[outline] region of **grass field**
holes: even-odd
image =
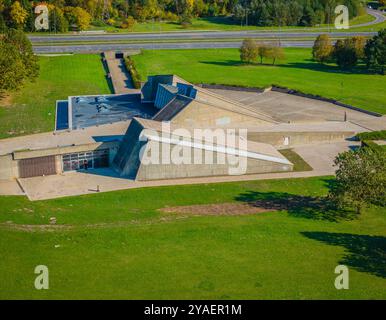
[[[329,178],[300,179],[152,188],[146,188],[37,202],[31,202],[21,197],[0,197],[0,221],[21,224],[47,224],[50,217],[56,217],[59,225],[72,226],[70,230],[61,229],[34,231],[32,227],[24,225],[22,231],[9,224],[0,223],[0,298],[42,299],[47,298],[62,299],[66,298],[197,299],[386,299],[386,211],[378,208],[367,209],[360,217],[343,217],[335,221],[331,212],[322,206],[315,206],[314,197],[325,194]],[[273,199],[286,202],[290,198],[297,203],[286,210],[250,215],[226,216],[193,216],[161,213],[156,209],[168,206],[251,201],[257,199]],[[50,272],[50,290],[34,290],[34,267],[40,264],[47,265]],[[348,265],[350,272],[350,290],[336,290],[334,286],[334,269],[339,264]]]
[[[374,74],[368,74],[362,65],[349,72],[342,72],[336,65],[321,65],[311,60],[311,49],[295,48],[285,48],[286,61],[279,61],[277,66],[267,65],[244,65],[240,63],[239,53],[237,49],[160,50],[152,51],[146,50],[140,55],[132,56],[143,79],[148,75],[174,73],[193,83],[209,83],[258,87],[267,87],[274,84],[338,100],[364,109],[386,114],[386,90],[386,77]]]
[[[0,102],[0,138],[46,131],[50,131],[54,129],[55,114],[55,101],[61,99],[67,99],[68,95],[96,94],[111,93],[108,84],[105,78],[105,74],[99,55],[74,55],[72,56],[39,57],[39,61],[41,69],[39,78],[34,83],[28,83],[18,92]]]
[[[278,151],[292,163],[294,164],[293,169],[293,171],[309,171],[313,170],[311,166],[298,154],[292,149],[283,149]]]

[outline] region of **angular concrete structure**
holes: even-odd
[[[204,140],[195,139],[193,131],[185,130],[175,127],[168,131],[164,130],[160,122],[137,118],[133,118],[113,162],[113,166],[124,176],[137,180],[153,180],[198,177],[247,174],[289,171],[293,170],[293,165],[271,145],[267,144],[246,141],[244,145],[231,147],[227,144],[212,143]]]
[[[0,179],[12,179],[61,174],[74,171],[115,168],[119,175],[137,180],[151,180],[196,177],[217,176],[233,174],[238,164],[246,164],[240,174],[292,171],[293,165],[279,153],[278,149],[342,142],[360,132],[378,130],[386,126],[385,117],[376,117],[323,102],[301,97],[294,97],[280,93],[263,92],[259,93],[227,90],[209,90],[189,83],[174,75],[150,76],[140,91],[126,95],[72,97],[57,104],[56,130],[52,132],[0,140]],[[248,133],[244,138],[245,145],[236,137],[240,143],[234,145],[215,140],[204,141],[193,134],[198,129],[208,130],[209,134],[220,131],[247,129]],[[206,158],[196,156],[202,151],[215,161],[207,163]],[[148,161],[149,155],[162,160],[157,163]],[[177,161],[163,161],[173,156]],[[228,159],[235,161],[222,162],[217,160]],[[167,129],[163,128],[164,123],[171,126]]]

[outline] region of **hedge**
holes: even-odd
[[[357,134],[356,136],[360,141],[371,140],[385,140],[386,138],[386,130],[380,130],[382,131],[365,132]]]
[[[374,142],[370,140],[363,140],[362,143],[362,147],[368,148],[374,151],[381,152],[386,152],[386,145],[379,145]]]
[[[139,89],[141,88],[141,77],[136,68],[133,60],[132,60],[129,56],[125,58],[125,65],[131,76],[134,87],[134,88]]]

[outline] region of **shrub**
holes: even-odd
[[[121,28],[131,30],[134,26],[136,24],[136,20],[131,16],[130,16],[124,20],[121,25]]]
[[[131,76],[133,82],[134,88],[139,89],[141,88],[141,77],[136,68],[134,62],[130,57],[126,57],[125,60],[125,65]]]
[[[332,52],[333,48],[330,37],[326,34],[323,34],[318,36],[314,43],[313,50],[312,49],[313,58],[317,61],[321,63],[324,63],[330,59]]]
[[[242,45],[239,50],[240,52],[240,57],[241,61],[246,63],[250,63],[256,60],[258,55],[258,48],[257,42],[251,39],[244,39]]]
[[[360,141],[371,140],[382,140],[386,139],[386,130],[380,130],[382,131],[365,132],[357,134],[356,136]]]

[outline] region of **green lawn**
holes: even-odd
[[[21,197],[0,197],[0,222],[11,221],[18,224],[37,224],[48,223],[49,217],[56,216],[59,225],[71,225],[74,229],[47,231],[16,230],[1,223],[0,231],[0,298],[42,299],[47,298],[61,299],[65,298],[194,299],[386,299],[386,210],[377,208],[368,209],[359,217],[332,220],[331,212],[322,206],[316,207],[312,197],[325,194],[329,178],[309,178],[288,180],[239,182],[234,183],[136,189],[116,192],[37,202],[31,202]],[[169,206],[273,199],[287,202],[290,197],[297,204],[285,210],[253,215],[191,217],[160,213],[157,209]],[[50,289],[38,291],[33,288],[35,265],[47,265],[50,272]],[[339,264],[348,265],[350,272],[350,290],[336,290],[334,286],[334,269]]]
[[[290,162],[294,164],[293,171],[311,171],[313,170],[311,166],[298,154],[292,149],[283,149],[278,151],[290,161]]]
[[[146,50],[140,55],[132,56],[143,79],[148,75],[174,73],[193,83],[210,83],[258,87],[267,87],[274,84],[338,100],[364,109],[386,114],[386,77],[374,74],[368,74],[363,66],[358,67],[351,72],[343,72],[335,65],[324,66],[311,61],[311,49],[295,48],[285,48],[286,61],[279,61],[278,65],[246,65],[240,64],[239,51],[236,49],[161,50]]]
[[[46,131],[50,131],[54,129],[55,116],[55,101],[61,99],[67,99],[68,95],[96,94],[111,93],[108,84],[105,78],[105,73],[99,55],[74,55],[72,56],[40,57],[39,61],[41,69],[39,78],[35,82],[26,84],[19,92],[12,94],[12,102],[10,106],[8,102],[0,101],[0,138]]]

